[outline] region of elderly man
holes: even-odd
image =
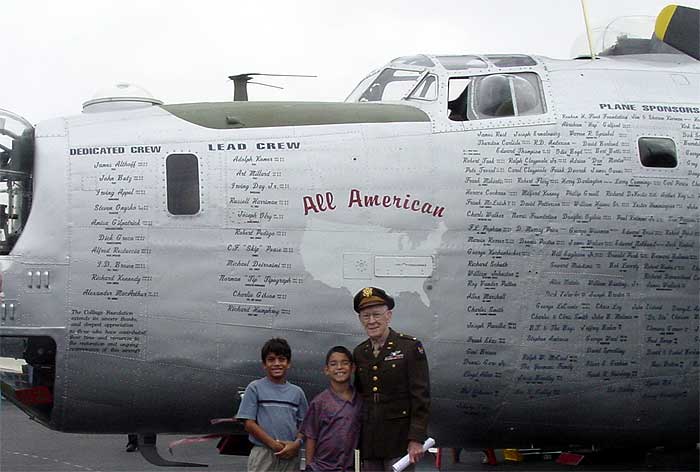
[[[423,457],[422,444],[426,440],[430,400],[428,364],[422,344],[416,338],[395,332],[389,327],[395,302],[384,290],[374,287],[367,287],[358,292],[354,299],[354,309],[359,315],[359,319],[369,338],[355,348],[354,355],[356,364],[355,385],[364,400],[360,447],[364,471],[392,471],[391,465],[408,452],[412,464]]]

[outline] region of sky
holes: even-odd
[[[572,44],[585,32],[581,5],[578,0],[360,0],[346,1],[324,0],[237,0],[4,0],[0,24],[0,42],[4,56],[0,87],[0,108],[22,115],[33,123],[59,116],[80,114],[82,103],[92,98],[96,91],[122,81],[137,84],[165,103],[177,103],[232,100],[233,88],[227,76],[247,72],[310,74],[318,78],[265,78],[266,83],[283,86],[283,90],[251,85],[249,89],[250,100],[342,101],[365,75],[396,57],[421,53],[439,54],[524,53],[564,59],[571,58]],[[669,2],[653,0],[588,0],[591,24],[604,25],[612,18],[631,15],[655,16]],[[687,0],[681,4],[700,9],[700,0]]]

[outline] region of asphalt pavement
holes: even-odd
[[[99,472],[126,471],[138,472],[143,471],[203,472],[208,470],[234,472],[246,470],[246,457],[217,454],[216,441],[177,447],[171,456],[168,452],[168,444],[186,436],[176,435],[162,435],[158,437],[157,443],[163,457],[170,460],[208,464],[209,468],[194,468],[188,467],[166,468],[151,465],[138,453],[125,453],[126,435],[93,435],[61,433],[50,430],[33,421],[9,402],[0,399],[0,472],[21,472],[48,471],[52,472],[77,471]],[[443,454],[441,470],[454,471],[479,471],[502,472],[529,471],[573,472],[584,471],[699,471],[697,448],[677,451],[660,450],[652,451],[622,451],[597,457],[588,457],[578,466],[561,465],[551,460],[539,460],[518,463],[506,462],[494,466],[482,463],[483,453],[479,450],[463,450],[460,455],[460,463],[454,463],[451,454]],[[434,457],[428,457],[417,467],[417,471],[436,471]]]

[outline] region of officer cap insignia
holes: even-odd
[[[354,310],[359,313],[363,309],[374,306],[386,305],[389,310],[393,309],[395,305],[394,299],[383,290],[376,287],[366,287],[358,292],[353,299]]]

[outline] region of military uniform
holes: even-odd
[[[374,356],[370,339],[357,346],[353,352],[356,365],[355,384],[357,390],[363,398],[363,418],[360,448],[363,459],[388,459],[405,456],[409,440],[423,443],[427,437],[427,429],[430,401],[430,394],[428,364],[422,344],[416,338],[398,333],[390,329],[388,336],[378,355]]]

